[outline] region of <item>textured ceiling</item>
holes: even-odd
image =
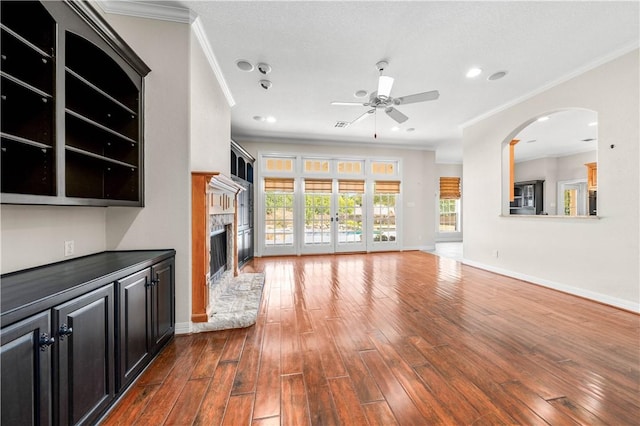
[[[236,105],[232,109],[232,136],[238,140],[283,140],[318,144],[342,142],[433,149],[439,162],[461,162],[461,125],[601,62],[637,47],[639,36],[639,2],[598,2],[486,2],[358,1],[354,2],[308,1],[179,1],[160,4],[189,8],[198,15]],[[396,131],[390,130],[396,123],[379,110],[378,115],[344,128],[334,128],[336,121],[352,121],[366,111],[366,107],[329,105],[331,101],[358,101],[353,94],[358,90],[375,91],[378,75],[375,65],[381,58],[390,62],[385,74],[396,78],[391,95],[395,97],[439,89],[440,98],[434,101],[397,107],[410,118]],[[243,72],[235,64],[240,58],[252,63],[267,62],[273,69],[266,77],[257,71]],[[482,67],[483,73],[475,79],[466,79],[465,74],[471,66]],[[505,78],[488,82],[488,75],[501,70],[509,71]],[[265,77],[274,84],[270,90],[263,90],[257,82]],[[277,121],[273,123],[255,121],[254,116],[274,116]]]

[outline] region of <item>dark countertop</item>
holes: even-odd
[[[0,322],[3,327],[90,291],[146,268],[161,261],[175,256],[175,250],[171,249],[156,250],[107,251],[15,272],[0,275]]]

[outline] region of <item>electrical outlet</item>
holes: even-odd
[[[68,241],[65,241],[64,244],[64,256],[70,256],[74,254],[74,241],[72,240]]]
[[[499,253],[497,249],[493,250],[493,255],[496,259],[497,258],[499,257]]]

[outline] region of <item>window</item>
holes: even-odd
[[[397,196],[400,192],[400,181],[376,181],[374,187],[373,220],[373,242],[379,242],[396,241],[396,216],[395,212],[396,208]]]
[[[325,174],[330,172],[329,164],[329,160],[321,159],[304,159],[304,172],[310,174],[317,173],[321,173]]]
[[[265,202],[265,216],[264,221],[265,245],[270,246],[292,246],[294,242],[294,179],[265,178],[264,182]]]
[[[391,176],[396,175],[397,171],[397,162],[393,161],[386,162],[382,161],[373,161],[371,164],[371,170],[372,174],[379,175],[387,175]]]
[[[354,175],[358,175],[362,174],[363,170],[363,161],[359,160],[338,160],[337,165],[338,173],[341,174]]]
[[[266,172],[293,172],[294,158],[278,157],[264,157],[264,168]]]
[[[461,193],[460,186],[460,177],[440,177],[439,222],[439,226],[438,231],[442,233],[451,232],[460,232],[460,212],[459,210]]]

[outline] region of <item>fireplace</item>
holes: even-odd
[[[192,305],[191,320],[195,323],[202,323],[208,321],[211,302],[219,292],[225,281],[231,281],[238,273],[235,235],[237,235],[236,216],[237,193],[245,189],[230,178],[215,172],[192,172]]]
[[[210,281],[215,282],[219,280],[224,272],[228,269],[227,260],[227,233],[226,226],[219,226],[210,233],[210,262],[209,267]]]

